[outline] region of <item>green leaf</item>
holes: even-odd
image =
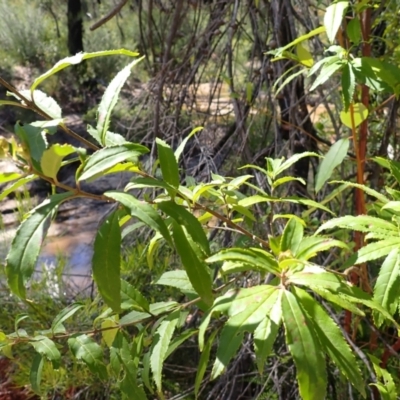
[[[343,138],[334,143],[331,147],[321,163],[320,163],[316,177],[315,184],[315,191],[317,194],[324,184],[331,176],[335,168],[342,163],[347,154],[349,146],[349,138]]]
[[[302,64],[307,67],[310,68],[314,63],[311,53],[301,44],[299,42],[296,47],[296,52],[299,59],[301,63]]]
[[[126,143],[126,144],[108,147],[106,147],[97,151],[88,158],[82,170],[82,173],[79,177],[78,181],[86,180],[94,176],[103,172],[121,162],[126,161],[132,158],[136,158],[139,156],[148,152],[147,148],[138,144]]]
[[[37,162],[39,162],[44,152],[47,147],[46,130],[29,124],[21,125],[18,121],[14,127],[15,133],[20,139],[28,148],[30,157]],[[36,168],[39,165],[35,165]]]
[[[108,86],[104,93],[98,109],[97,124],[96,128],[101,140],[100,144],[106,145],[106,138],[108,130],[110,123],[111,114],[118,100],[120,92],[127,79],[128,79],[131,73],[132,68],[139,62],[144,58],[142,57],[135,60],[128,65],[124,68],[116,75]]]
[[[186,272],[187,271],[181,270],[170,271],[164,272],[160,278],[155,283],[159,285],[164,285],[177,288],[184,292],[194,292],[194,290]]]
[[[369,111],[365,105],[361,103],[354,103],[352,107],[350,106],[349,110],[347,111],[341,111],[340,116],[342,123],[351,129],[353,129],[353,121],[354,123],[354,128],[356,128],[364,121],[368,118]],[[352,116],[353,113],[353,118]]]
[[[342,72],[342,92],[344,107],[344,111],[348,111],[350,105],[353,101],[354,92],[356,83],[355,76],[352,66],[352,64],[348,63],[344,65]]]
[[[159,188],[163,188],[169,193],[175,194],[177,190],[178,189],[174,188],[170,185],[164,181],[149,177],[138,177],[140,178],[135,178],[131,180],[131,182],[126,185],[125,190],[125,191],[129,191],[133,189],[144,188],[154,187]]]
[[[103,380],[107,379],[108,375],[107,370],[103,362],[103,351],[101,347],[91,338],[85,334],[80,335],[72,337],[68,339],[68,344],[71,351],[77,360],[82,360],[86,364],[92,373],[96,374],[99,378]]]
[[[120,272],[121,250],[121,232],[119,224],[119,211],[117,210],[110,214],[102,224],[97,232],[94,243],[94,250],[92,260],[93,277],[98,287],[99,292],[108,306],[112,308],[115,312],[119,312],[121,308],[121,283]]]
[[[345,181],[333,181],[330,183],[338,183],[343,185],[347,187],[353,187],[358,188],[362,190],[367,194],[375,198],[385,204],[389,202],[389,199],[385,196],[377,191],[368,187],[364,185],[354,183]]]
[[[308,260],[316,256],[319,252],[330,249],[334,247],[340,247],[338,248],[348,249],[348,247],[345,243],[341,241],[319,236],[313,236],[309,237],[304,237],[299,246],[295,255],[299,260]]]
[[[396,385],[391,374],[385,369],[380,366],[381,361],[374,356],[368,353],[368,356],[372,362],[375,372],[377,376],[382,383],[373,383],[369,385],[373,385],[377,387],[381,395],[383,400],[398,400],[397,394]]]
[[[253,332],[258,325],[265,319],[267,314],[271,308],[276,302],[279,294],[279,290],[273,290],[259,296],[261,297],[256,301],[248,304],[244,310],[235,314],[229,318],[222,330],[220,338],[217,352],[211,375],[211,379],[214,379],[220,375],[224,370],[233,356],[235,355],[243,340],[243,336],[245,332]]]
[[[14,172],[2,172],[4,173],[0,173],[0,184],[3,184],[12,181],[16,180],[22,177],[22,175],[18,173]]]
[[[17,189],[38,178],[38,176],[33,174],[24,177],[15,182],[9,187],[0,193],[0,201],[7,197],[9,194],[17,190]]]
[[[163,365],[168,349],[171,340],[177,324],[179,319],[179,312],[175,312],[162,321],[156,332],[154,340],[154,344],[152,348],[150,360],[150,364],[153,375],[154,380],[159,393],[162,389],[161,380],[162,382],[162,369]]]
[[[116,50],[112,50],[102,51],[90,53],[79,53],[73,56],[68,57],[63,59],[59,61],[49,70],[40,76],[35,80],[30,88],[31,92],[34,91],[37,86],[45,80],[56,73],[66,68],[71,65],[75,65],[78,64],[84,60],[93,58],[106,56],[113,55],[124,55],[132,57],[135,57],[139,55],[139,53],[123,49]]]
[[[84,306],[83,304],[78,302],[79,303],[74,303],[64,308],[54,319],[51,326],[51,330],[54,331],[52,332],[57,331],[58,327],[66,320],[76,313],[79,309],[83,308]]]
[[[196,400],[198,397],[200,387],[203,382],[204,375],[206,371],[209,360],[211,350],[216,336],[219,330],[215,330],[215,331],[211,333],[204,347],[198,364],[196,377],[195,382],[195,387],[194,391]]]
[[[266,316],[257,327],[254,332],[254,343],[257,365],[259,373],[263,374],[265,362],[267,358],[270,354],[278,333],[282,318],[281,296],[279,291],[279,294],[274,305]]]
[[[24,220],[19,227],[12,242],[6,261],[6,271],[8,284],[11,291],[18,296],[22,298],[26,296],[24,284],[32,275],[40,250],[41,246],[49,228],[51,217],[60,203],[71,197],[73,193],[67,192],[68,193],[59,194],[52,196],[33,209],[27,219]]]
[[[44,362],[44,360],[41,354],[36,354],[33,359],[33,360],[30,372],[30,379],[31,387],[34,393],[40,396],[41,394],[40,386],[42,377],[42,373]]]
[[[56,179],[58,171],[61,167],[62,160],[67,156],[76,151],[76,150],[72,145],[66,144],[63,145],[59,144],[54,144],[48,149],[44,151],[42,157],[40,161],[41,168],[44,175],[54,179]]]
[[[179,159],[189,139],[193,136],[198,132],[204,129],[203,127],[196,127],[184,138],[176,150],[174,154],[177,162],[179,162]]]
[[[134,324],[138,322],[141,322],[146,319],[151,317],[152,316],[148,313],[136,311],[132,311],[121,318],[119,322],[121,326],[126,325],[130,325]]]
[[[27,90],[23,90],[19,92],[27,99],[35,103],[35,105],[43,111],[49,116],[54,119],[62,119],[62,112],[61,108],[58,104],[55,99],[49,96],[43,92],[39,90],[33,90],[35,91]]]
[[[364,398],[366,394],[364,380],[357,365],[356,360],[341,332],[340,329],[327,314],[318,302],[314,299],[305,291],[299,288],[294,288],[294,292],[295,296],[310,318],[317,336],[323,348],[342,373],[361,394]]]
[[[398,307],[400,294],[400,262],[399,247],[392,249],[387,257],[381,267],[379,273],[374,289],[374,293],[373,300],[389,311],[390,315],[394,315]],[[377,327],[381,326],[384,321],[382,315],[377,312],[374,316],[375,323]]]
[[[343,64],[344,63],[340,60],[336,62],[331,64],[325,64],[321,69],[320,73],[313,83],[310,89],[308,90],[312,91],[319,86],[327,81],[333,76],[335,72],[342,68]]]
[[[174,153],[169,145],[162,140],[158,138],[156,140],[159,162],[160,160],[160,165],[163,178],[167,183],[176,188],[179,188],[180,178],[178,165]]]
[[[281,162],[273,171],[273,179],[274,179],[280,174],[284,171],[289,168],[295,163],[301,159],[305,157],[310,157],[314,156],[316,157],[320,157],[317,153],[313,152],[305,152],[297,154],[296,154],[292,156],[281,164]]]
[[[149,312],[149,304],[146,298],[134,287],[126,281],[125,280],[121,280],[121,293],[131,301],[134,303],[132,304],[136,304],[144,311]]]
[[[278,274],[281,272],[278,264],[274,257],[265,251],[257,248],[241,249],[243,248],[233,248],[229,249],[224,249],[205,260],[207,263],[211,263],[225,261],[239,261],[254,267],[258,270],[262,270],[270,272],[274,274]]]
[[[210,254],[209,242],[201,224],[195,216],[185,209],[186,208],[171,201],[165,201],[157,204],[158,208],[162,210],[166,214],[175,219],[178,224],[184,226],[186,230],[190,235],[195,243],[200,246],[203,251],[206,255]]]
[[[60,364],[61,359],[61,355],[54,342],[46,336],[39,335],[34,337],[30,343],[35,349],[38,353],[45,356],[48,360],[52,362],[54,369],[58,369]]]
[[[325,358],[317,337],[313,328],[313,323],[300,305],[297,298],[290,292],[285,290],[282,297],[282,313],[286,336],[286,342],[293,357],[296,368],[300,394],[303,399],[312,400],[325,400],[327,382]]]
[[[160,233],[168,243],[172,244],[171,237],[169,231],[162,218],[153,207],[146,203],[138,200],[130,194],[125,193],[116,191],[109,191],[104,193],[104,195],[115,200],[122,204],[124,207],[128,209],[131,215],[137,218],[153,229]]]
[[[184,231],[181,226],[174,222],[172,224],[173,236],[176,249],[181,259],[190,281],[195,290],[205,303],[210,305],[213,301],[212,286],[212,282],[209,269],[205,263],[199,259],[193,249],[185,235]]]
[[[291,218],[286,225],[281,239],[280,247],[282,252],[290,250],[293,255],[297,253],[298,248],[302,241],[304,232],[304,228],[302,224],[298,220],[297,218]]]
[[[327,7],[326,12],[324,16],[324,25],[326,29],[326,33],[330,42],[333,43],[340,26],[345,12],[349,5],[349,1],[339,1],[334,3]]]
[[[393,250],[399,248],[400,244],[400,237],[396,238],[390,238],[376,242],[368,244],[360,249],[359,249],[356,263],[360,264],[386,256]]]
[[[347,36],[348,36],[350,40],[353,44],[357,45],[361,42],[362,38],[362,34],[361,25],[360,21],[358,17],[353,17],[348,23],[346,29]]]

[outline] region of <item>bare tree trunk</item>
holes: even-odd
[[[75,54],[83,51],[83,18],[82,5],[81,0],[68,0],[68,8],[67,12],[68,26],[68,50],[71,55],[75,55]]]

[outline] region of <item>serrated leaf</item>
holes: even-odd
[[[373,300],[389,311],[390,315],[394,315],[398,307],[398,303],[400,295],[400,262],[399,249],[395,247],[388,255],[381,267],[379,273],[374,289],[374,293]],[[375,323],[377,327],[381,326],[384,320],[381,314],[377,313],[374,316]]]
[[[160,160],[160,165],[163,178],[167,183],[176,188],[179,188],[180,178],[178,165],[174,153],[169,145],[162,140],[158,138],[156,140],[159,162]]]
[[[19,227],[12,242],[6,261],[6,272],[8,284],[11,291],[19,297],[24,298],[26,296],[24,284],[31,276],[34,270],[41,246],[49,228],[51,217],[59,204],[73,195],[68,191],[67,193],[59,194],[52,196],[33,209],[27,219],[24,220]]]
[[[181,259],[192,286],[205,303],[209,305],[213,303],[212,282],[210,272],[206,264],[201,260],[197,256],[185,235],[182,227],[175,222],[173,222],[172,227],[174,241],[176,249]]]
[[[320,163],[316,177],[315,184],[315,192],[317,193],[331,176],[335,168],[342,163],[347,154],[349,146],[349,138],[343,138],[334,143],[331,147],[321,163]]]
[[[265,362],[267,358],[270,354],[278,333],[282,318],[281,295],[280,291],[275,303],[264,319],[257,327],[254,332],[254,343],[257,365],[259,373],[263,374]],[[277,295],[278,291],[276,291]]]
[[[342,373],[361,394],[366,397],[364,379],[357,366],[356,360],[341,332],[340,329],[327,314],[318,302],[314,299],[305,291],[299,288],[294,288],[294,294],[312,321],[314,329],[323,348]]]
[[[32,364],[30,371],[30,379],[31,387],[34,393],[38,395],[41,395],[41,391],[40,386],[42,377],[42,373],[44,362],[43,356],[39,353],[35,355],[33,359]]]
[[[138,385],[137,378],[137,373],[138,369],[133,360],[128,361],[123,363],[124,367],[125,374],[120,384],[121,391],[125,394],[126,398],[129,399],[142,400],[146,400],[147,398],[146,394],[141,386]]]
[[[88,158],[82,170],[82,173],[79,177],[78,181],[86,180],[107,170],[115,165],[133,158],[135,159],[139,156],[148,152],[149,150],[142,145],[130,143],[125,143],[127,144],[106,147],[97,151]]]
[[[341,111],[340,116],[342,123],[351,129],[353,129],[353,121],[354,123],[354,128],[356,128],[364,121],[368,118],[369,111],[365,105],[361,103],[354,103],[349,109],[348,111]]]
[[[184,331],[178,336],[171,341],[169,347],[168,345],[168,350],[165,356],[165,360],[166,359],[174,352],[178,349],[180,345],[193,336],[197,333],[198,333],[198,330],[194,329],[187,329],[189,330]]]
[[[319,86],[323,84],[334,75],[335,71],[336,72],[343,67],[343,63],[340,59],[336,62],[331,64],[324,64],[318,76],[313,83],[309,90],[312,91],[318,87]]]
[[[119,211],[117,210],[110,214],[101,225],[96,235],[94,243],[94,250],[92,260],[92,264],[93,278],[97,285],[99,291],[106,304],[116,312],[119,312],[121,308],[121,283],[120,272],[121,250],[121,232],[119,224]]]
[[[177,324],[179,319],[179,313],[173,313],[166,319],[162,321],[156,332],[150,358],[150,364],[153,375],[154,381],[159,392],[161,392],[162,388],[161,382],[162,380],[162,371],[163,365],[168,349],[171,340]]]
[[[108,197],[112,198],[120,203],[129,210],[131,215],[137,218],[153,229],[160,233],[168,243],[172,245],[171,237],[168,229],[164,221],[154,208],[148,204],[142,201],[137,200],[133,195],[121,192],[115,191],[109,191],[104,193]]]
[[[295,255],[299,260],[308,260],[312,258],[322,251],[330,249],[334,247],[340,247],[338,248],[348,249],[348,246],[344,242],[337,240],[331,239],[326,237],[314,236],[309,237],[305,237],[301,242]]]
[[[41,168],[44,175],[49,177],[55,179],[59,170],[61,167],[62,160],[67,156],[71,154],[76,151],[72,145],[64,144],[65,145],[58,144],[54,144],[48,149],[44,151],[42,157],[40,161]]]
[[[347,187],[353,187],[358,188],[362,190],[367,194],[375,198],[385,204],[389,202],[389,199],[385,196],[379,192],[364,185],[359,184],[345,181],[333,181],[330,183],[338,183],[343,185]]]
[[[398,238],[389,238],[378,242],[370,243],[358,250],[358,255],[356,263],[360,264],[386,256],[393,250],[399,248],[400,244],[400,237]]]
[[[168,271],[163,273],[162,275],[155,283],[159,285],[163,285],[177,288],[184,292],[195,292],[186,272],[187,271],[181,270],[176,270],[174,271]]]
[[[194,391],[196,400],[198,398],[199,390],[202,383],[204,375],[206,371],[209,360],[211,350],[216,336],[219,330],[215,330],[215,331],[211,333],[202,351],[198,365],[196,377],[195,382],[195,387]]]
[[[296,52],[300,62],[305,66],[309,68],[314,64],[313,58],[311,54],[303,45],[299,43],[296,47]]]
[[[111,50],[103,51],[88,53],[79,53],[73,56],[68,57],[63,59],[59,61],[49,70],[40,76],[36,79],[34,81],[30,89],[31,92],[34,91],[37,86],[45,80],[56,73],[66,68],[71,65],[75,65],[78,64],[84,60],[93,58],[106,56],[113,55],[124,55],[132,57],[135,57],[139,55],[139,53],[123,49],[119,49],[117,50]]]
[[[125,280],[121,280],[121,293],[125,296],[131,301],[135,304],[136,304],[145,311],[148,312],[149,310],[149,304],[146,298],[134,287],[126,281]]]
[[[291,218],[286,225],[281,239],[280,247],[282,252],[290,250],[293,255],[297,253],[297,250],[303,238],[304,230],[303,225],[299,222],[297,218]]]
[[[326,271],[322,268],[317,266],[311,267],[306,266],[302,271],[294,273],[288,277],[288,282],[293,283],[291,284],[301,285],[309,287],[318,287],[336,291],[340,288],[345,284],[339,276],[332,273]]]
[[[84,361],[92,373],[98,375],[100,379],[105,380],[108,376],[106,368],[103,362],[103,350],[95,341],[85,334],[80,335],[72,337],[68,339],[68,344],[71,351],[76,359]]]
[[[324,25],[326,29],[326,33],[330,42],[333,43],[340,26],[345,12],[349,5],[349,1],[339,1],[334,3],[327,7],[326,12],[324,16]]]
[[[116,317],[112,317],[104,320],[101,324],[102,333],[102,337],[104,341],[109,348],[111,347],[117,334],[119,329],[119,325],[117,321],[116,322]]]
[[[132,311],[121,318],[119,322],[121,326],[126,325],[131,325],[138,322],[141,322],[146,319],[151,317],[152,316],[148,313],[136,311]]]
[[[50,361],[52,362],[54,368],[58,370],[60,363],[61,359],[61,355],[54,342],[46,336],[38,335],[33,338],[30,343],[35,349],[38,353],[46,357]]]
[[[62,119],[62,112],[61,108],[58,104],[55,99],[49,96],[40,90],[33,90],[35,91],[27,90],[23,90],[19,92],[27,99],[35,103],[35,105],[43,111],[49,116],[54,119]]]
[[[175,219],[178,224],[184,226],[186,230],[190,235],[195,243],[200,246],[203,251],[206,255],[210,255],[210,249],[208,240],[202,226],[195,216],[188,211],[182,206],[175,203],[171,201],[165,201],[157,204],[158,208],[162,210],[166,214]]]
[[[286,337],[286,342],[293,357],[296,368],[296,373],[301,397],[308,400],[321,400],[325,399],[327,380],[325,358],[320,345],[313,328],[313,323],[304,311],[300,305],[297,298],[289,291],[285,290],[282,296],[282,313]]]
[[[383,400],[398,400],[397,394],[396,385],[391,374],[385,369],[381,367],[381,363],[379,359],[369,353],[368,356],[372,362],[375,372],[377,376],[382,383],[373,383],[369,385],[376,386],[382,396]]]
[[[274,274],[280,274],[280,269],[278,263],[272,255],[263,250],[255,248],[244,249],[240,248],[232,248],[230,249],[224,249],[213,255],[206,260],[207,263],[211,263],[225,261],[239,261],[248,264],[249,266],[253,266],[257,270],[262,270],[270,272]]]
[[[17,190],[17,189],[38,178],[38,176],[33,174],[24,177],[15,182],[10,186],[6,189],[1,192],[0,195],[0,201],[7,197],[9,194]]]
[[[99,143],[106,146],[106,138],[108,130],[110,123],[111,114],[118,100],[120,92],[123,86],[130,75],[133,67],[144,58],[142,57],[136,60],[135,60],[129,64],[124,68],[116,75],[108,86],[103,95],[100,103],[98,108],[97,123],[96,129],[100,137],[101,143]]]
[[[54,318],[51,327],[52,332],[57,331],[58,327],[66,320],[76,313],[79,309],[83,308],[85,306],[81,303],[77,302],[70,305],[66,307]]]

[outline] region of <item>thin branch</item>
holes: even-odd
[[[96,30],[98,28],[103,25],[114,17],[124,6],[127,2],[127,0],[123,0],[118,4],[105,16],[91,26],[90,29],[92,31]]]

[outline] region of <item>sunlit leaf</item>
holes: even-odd
[[[163,178],[167,183],[176,188],[179,188],[180,178],[178,164],[176,159],[174,153],[169,145],[162,140],[157,137],[156,141],[159,161]]]
[[[53,320],[51,327],[52,331],[57,331],[58,328],[62,323],[73,315],[80,309],[84,307],[83,303],[74,303],[66,307],[60,312],[58,314]]]
[[[349,1],[339,1],[332,4],[327,7],[324,17],[324,25],[326,29],[326,33],[330,42],[333,43],[335,39],[337,32],[339,29],[345,12],[349,5]]]
[[[46,357],[50,361],[52,362],[54,368],[58,370],[60,363],[61,359],[61,355],[55,344],[52,340],[45,336],[37,335],[29,342],[35,349],[38,353]]]
[[[358,127],[361,123],[367,119],[369,112],[367,108],[364,104],[360,103],[355,103],[354,105],[350,105],[349,111],[341,111],[340,116],[342,123],[351,129]]]
[[[72,145],[64,144],[65,145],[58,144],[54,144],[48,149],[44,151],[42,157],[40,161],[41,168],[44,175],[54,179],[57,177],[58,172],[61,167],[62,160],[67,156],[71,154],[76,151]]]

